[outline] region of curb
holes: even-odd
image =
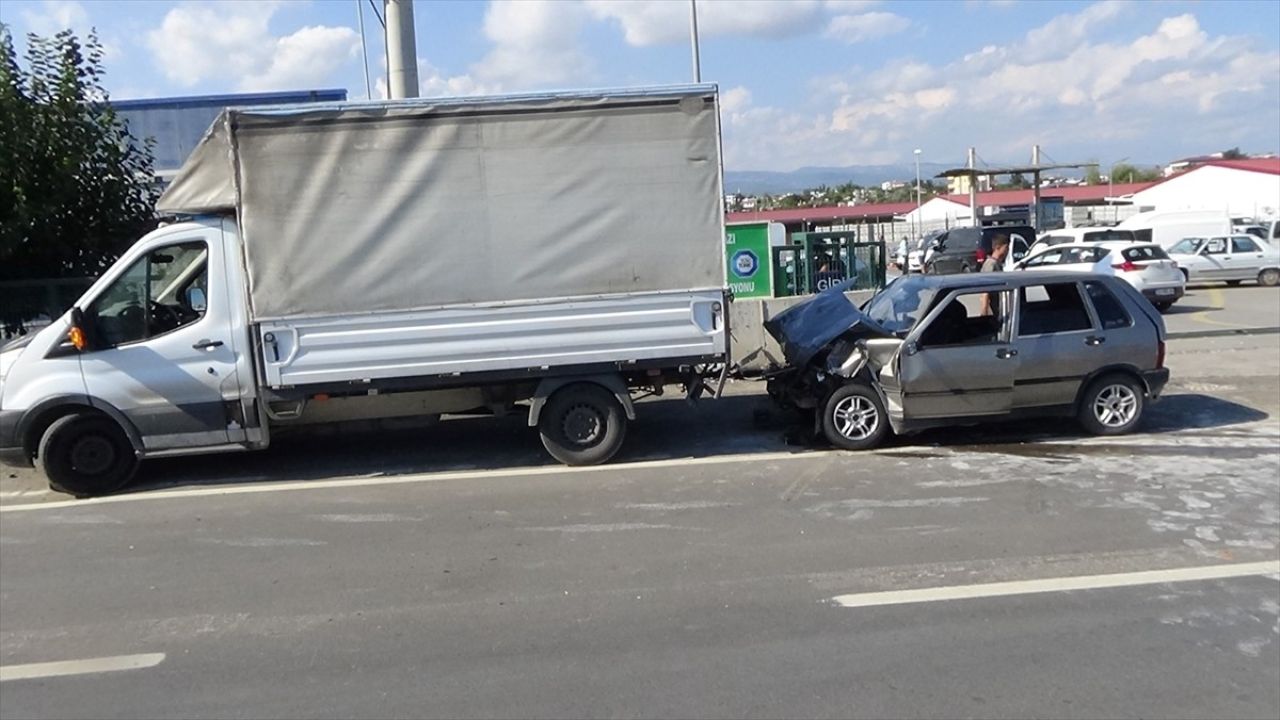
[[[1280,327],[1257,327],[1253,328],[1240,328],[1217,330],[1194,331],[1184,332],[1169,332],[1165,334],[1168,339],[1185,339],[1255,335],[1280,333]]]

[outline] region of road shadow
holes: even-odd
[[[149,460],[143,463],[134,481],[121,492],[134,493],[166,488],[265,482],[322,480],[338,477],[377,476],[558,466],[543,448],[536,428],[528,427],[524,414],[501,417],[450,418],[427,427],[395,429],[323,428],[276,437],[265,451]],[[623,448],[611,462],[618,463],[706,457],[785,450],[804,451],[784,444],[781,426],[763,427],[758,423],[760,405],[769,403],[765,396],[752,394],[702,400],[695,404],[669,398],[636,403],[637,419],[629,424]]]
[[[144,461],[136,479],[122,493],[145,492],[165,488],[289,481],[317,481],[336,478],[467,471],[496,471],[520,468],[558,466],[544,451],[535,428],[527,427],[524,416],[453,418],[428,427],[384,430],[327,429],[279,437],[268,450],[248,453]],[[763,394],[740,394],[690,405],[682,400],[654,400],[637,404],[637,420],[629,425],[627,441],[612,463],[716,457],[783,451],[801,453],[830,449],[797,414],[776,409]],[[929,446],[1028,455],[1083,452],[1091,440],[1071,418],[1048,418],[942,428],[890,440],[885,451],[908,457],[927,456]],[[1149,408],[1142,427],[1133,437],[1154,436],[1195,429],[1214,430],[1264,420],[1270,415],[1242,404],[1199,393],[1169,394]],[[1080,440],[1066,447],[1059,442],[1036,449],[1037,440]],[[1175,447],[1162,442],[1151,451],[1167,454]],[[1127,445],[1107,452],[1135,452]]]
[[[1107,454],[1132,454],[1146,451],[1131,446],[1088,446],[1095,437],[1085,432],[1073,418],[1033,418],[937,428],[890,439],[882,453],[903,457],[929,457],[929,448],[960,449],[1044,457],[1057,454],[1078,454],[1095,450]],[[1215,435],[1221,436],[1223,428],[1266,420],[1270,414],[1229,400],[1197,393],[1179,393],[1164,396],[1156,403],[1149,406],[1138,430],[1129,437],[1136,438],[1158,436],[1191,430],[1216,430]],[[829,448],[824,438],[814,435],[811,429],[793,423],[789,435],[793,443],[816,448]],[[1164,455],[1178,454],[1178,447],[1163,442],[1150,448],[1149,453]],[[1202,454],[1206,451],[1189,439],[1185,454]],[[1240,449],[1243,457],[1255,457],[1260,452],[1258,448]],[[1217,455],[1230,454],[1234,450],[1214,447],[1211,451]],[[1037,447],[1036,443],[1048,440],[1057,442]],[[1063,440],[1080,442],[1065,446]],[[1275,449],[1262,449],[1273,454]]]
[[[1209,311],[1219,311],[1224,309],[1216,306],[1189,305],[1182,303],[1176,303],[1162,313],[1165,315],[1171,315],[1190,314]]]

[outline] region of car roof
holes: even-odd
[[[1039,271],[1035,272],[1014,272],[966,273],[943,275],[916,275],[903,277],[919,278],[926,286],[942,290],[949,290],[973,287],[988,287],[992,286],[1019,287],[1058,282],[1067,282],[1074,283],[1086,279],[1101,279],[1109,281],[1113,279],[1109,276],[1093,273]],[[1085,244],[1084,247],[1093,247],[1093,244]]]

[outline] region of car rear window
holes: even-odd
[[[1099,247],[1085,247],[1083,248],[1069,248],[1064,250],[1061,258],[1058,264],[1087,263],[1095,263],[1106,257],[1110,253],[1110,249]]]
[[[1129,230],[1122,230],[1109,229],[1105,230],[1086,232],[1083,239],[1087,242],[1118,241],[1133,242],[1135,238],[1134,232]]]
[[[1087,281],[1085,285],[1086,291],[1092,303],[1103,329],[1117,329],[1132,326],[1132,320],[1121,302],[1103,283],[1096,281]]]
[[[1127,260],[1133,262],[1160,260],[1168,259],[1168,255],[1160,246],[1151,245],[1126,248],[1122,250],[1123,257]]]

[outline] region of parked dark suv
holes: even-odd
[[[1043,272],[899,277],[858,309],[836,287],[791,308],[764,323],[781,345],[789,366],[769,378],[769,395],[782,405],[814,411],[815,428],[837,447],[854,450],[875,447],[891,433],[904,434],[935,426],[971,424],[986,419],[996,420],[1025,415],[1058,415],[1074,417],[1092,434],[1125,434],[1138,426],[1147,403],[1158,398],[1170,375],[1164,366],[1165,328],[1158,311],[1129,284],[1115,277],[1096,274]]]
[[[992,251],[992,242],[995,236],[1003,234],[1010,239],[1010,251],[1005,262],[1005,269],[1010,269],[1025,256],[1036,239],[1035,231],[1030,226],[1010,226],[972,227],[956,228],[940,233],[933,237],[924,260],[923,273],[936,275],[975,272],[980,271],[982,264]]]

